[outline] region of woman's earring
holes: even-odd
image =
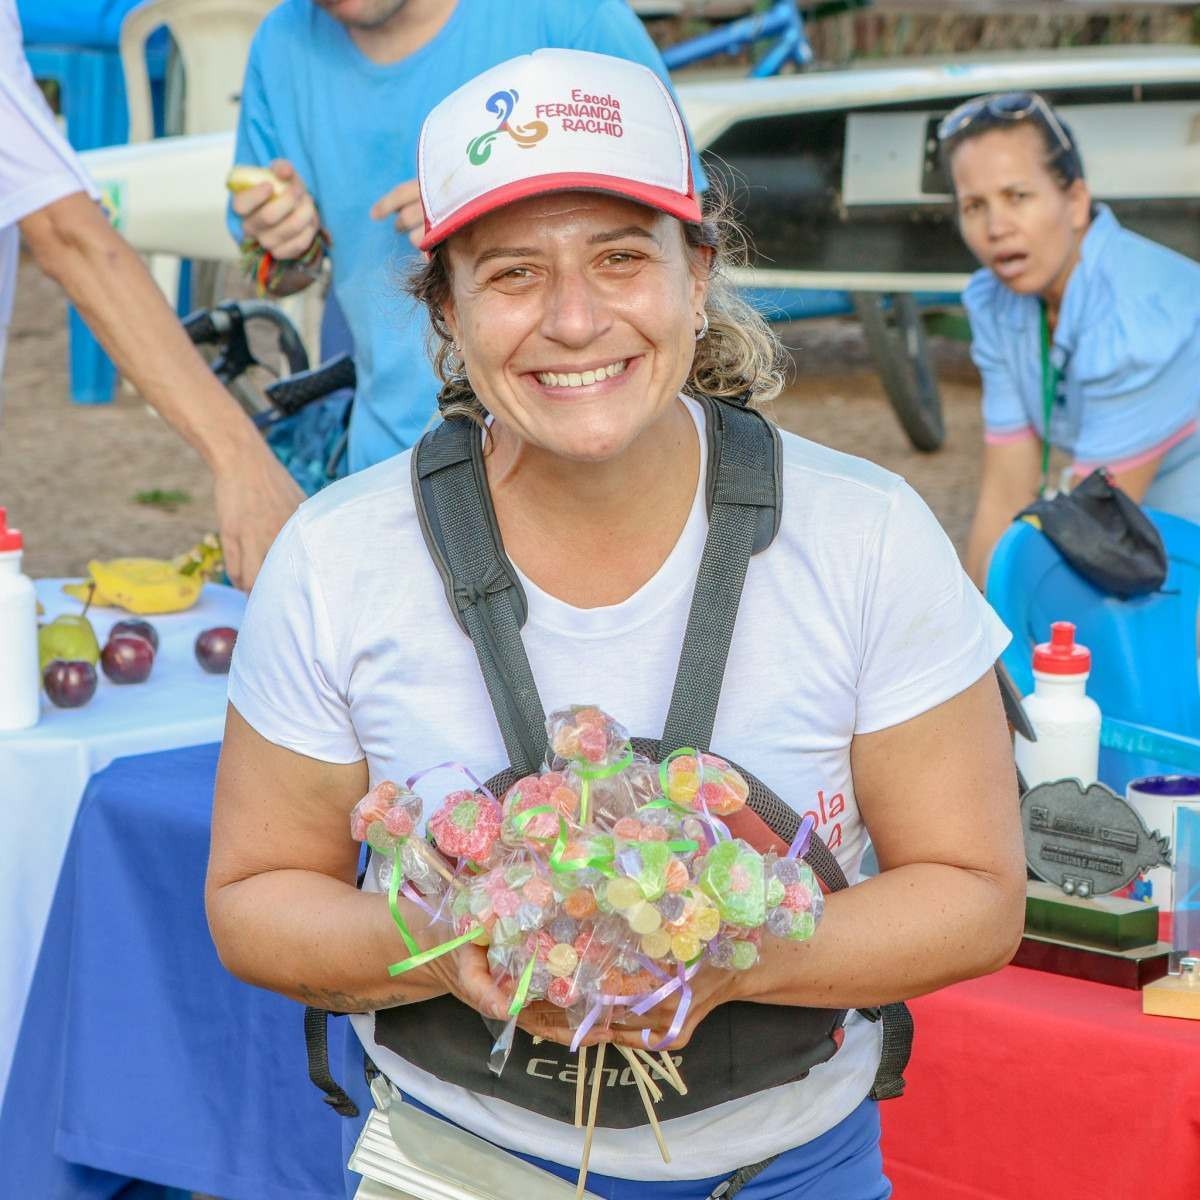
[[[706,313],[701,313],[702,324],[695,334],[695,340],[698,342],[702,340],[707,336],[709,329],[709,319]]]
[[[455,342],[451,342],[449,348],[449,353],[446,364],[453,376],[460,377],[464,374],[465,363],[462,354],[461,347]]]

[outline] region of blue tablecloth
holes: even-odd
[[[109,1200],[134,1178],[238,1200],[344,1200],[339,1119],[307,1080],[301,1005],[233,980],[219,963],[208,933],[202,897],[218,746],[208,745],[119,759],[90,781],[71,836],[0,1113],[0,1200]],[[331,1029],[331,1045],[343,1041],[340,1025]]]

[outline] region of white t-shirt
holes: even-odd
[[[903,480],[878,467],[784,433],[782,525],[773,544],[750,563],[715,725],[712,748],[748,768],[798,810],[811,812],[851,883],[856,880],[865,840],[850,773],[851,738],[908,720],[962,691],[991,669],[1009,634],[962,571],[953,548],[929,510]],[[338,483],[304,504],[276,540],[251,595],[235,652],[228,697],[245,719],[270,741],[316,759],[345,763],[367,758],[372,785],[448,761],[462,762],[484,779],[508,764],[471,643],[455,623],[417,522],[407,452]],[[664,724],[707,522],[701,464],[700,485],[679,541],[654,577],[621,604],[585,610],[565,604],[522,577],[528,600],[525,646],[546,712],[573,703],[598,704],[637,735],[658,736]],[[674,1161],[664,1165],[648,1129],[597,1129],[590,1162],[596,1172],[638,1179],[703,1178],[810,1141],[849,1114],[869,1091],[879,1059],[879,1027],[851,1014],[842,1049],[803,1080],[663,1123]],[[373,1016],[351,1018],[374,1061],[400,1088],[474,1132],[513,1149],[577,1166],[582,1144],[576,1129],[443,1082],[373,1043]],[[699,433],[703,410],[688,402]]]
[[[0,376],[2,380],[7,335],[15,292],[19,239],[16,223],[37,210],[73,192],[84,191],[95,199],[98,194],[75,154],[56,126],[54,116],[33,78],[25,56],[15,0],[0,0]]]

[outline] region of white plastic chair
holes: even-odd
[[[119,45],[128,98],[130,143],[153,139],[153,114],[149,79],[145,64],[145,45],[154,30],[166,25],[176,45],[184,75],[182,128],[171,132],[191,135],[224,132],[236,128],[246,65],[253,36],[263,18],[279,0],[148,0],[129,12],[122,22]],[[317,362],[323,301],[320,285],[278,303],[298,327],[311,361]],[[150,269],[168,297],[178,294],[179,261],[153,256]],[[230,238],[223,261],[237,260],[236,246]],[[224,207],[224,193],[213,201]],[[203,300],[221,299],[216,294]]]
[[[173,132],[196,134],[226,131],[236,127],[241,90],[252,38],[263,18],[279,0],[149,0],[128,12],[121,25],[119,46],[125,78],[129,110],[129,142],[147,141],[154,136],[150,85],[144,59],[145,43],[159,26],[167,26],[177,46],[185,78],[184,106],[182,128]]]

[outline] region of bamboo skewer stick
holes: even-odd
[[[583,1128],[583,1109],[587,1067],[587,1044],[581,1044],[578,1051],[576,1088],[575,1097],[574,1126],[578,1128]]]
[[[686,1095],[688,1090],[669,1052],[664,1050],[659,1052],[659,1057],[661,1062],[672,1078],[677,1089],[681,1095]]]
[[[619,1050],[626,1059],[635,1076],[640,1078],[655,1104],[662,1101],[663,1093],[646,1069],[636,1056],[635,1051],[620,1045]]]
[[[633,1072],[633,1077],[664,1163],[669,1163],[671,1159],[644,1080],[649,1079],[645,1071],[632,1052],[627,1048],[622,1046],[618,1048],[629,1063]]]
[[[655,1058],[648,1051],[638,1048],[635,1052],[657,1077],[663,1080],[681,1095],[686,1094],[687,1090],[678,1074],[673,1070],[673,1066],[668,1057],[666,1066],[661,1058]]]
[[[600,1041],[598,1046],[592,1084],[587,1125],[576,1192],[576,1200],[581,1200],[585,1187],[591,1148],[594,1134],[601,1088],[604,1086],[603,1065],[605,1056],[606,1042]]]

